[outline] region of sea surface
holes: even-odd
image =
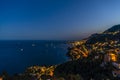
[[[8,72],[8,74],[22,73],[26,68],[34,65],[50,65],[59,64],[65,62],[67,59],[66,55],[67,51],[68,44],[67,46],[66,41],[49,41],[33,40],[1,40],[0,43],[0,73],[4,71]]]

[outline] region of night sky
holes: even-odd
[[[86,37],[92,33],[101,32],[116,24],[120,24],[120,0],[0,0],[0,40],[29,40],[27,39],[34,40],[69,40],[80,39]]]

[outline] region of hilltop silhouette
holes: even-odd
[[[111,32],[120,31],[120,24],[116,25],[115,25],[108,29],[109,30],[104,31],[104,33]]]

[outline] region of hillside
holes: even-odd
[[[62,64],[56,68],[56,74],[59,75],[60,73],[68,75],[69,74],[78,74],[82,76],[83,80],[92,80],[90,79],[99,80],[119,80],[120,72],[120,39],[120,30],[119,25],[116,25],[102,33],[98,33],[94,34],[87,38],[88,39],[72,42],[71,43],[73,46],[69,48],[68,47],[68,51],[67,56],[72,60],[63,64]]]

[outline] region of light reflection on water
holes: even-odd
[[[67,57],[66,59],[67,45],[62,43],[64,43],[64,41],[0,41],[0,71],[1,73],[4,69],[5,70],[11,74],[24,71],[24,69],[25,69],[30,66],[35,65],[48,65],[59,64],[66,61]]]

